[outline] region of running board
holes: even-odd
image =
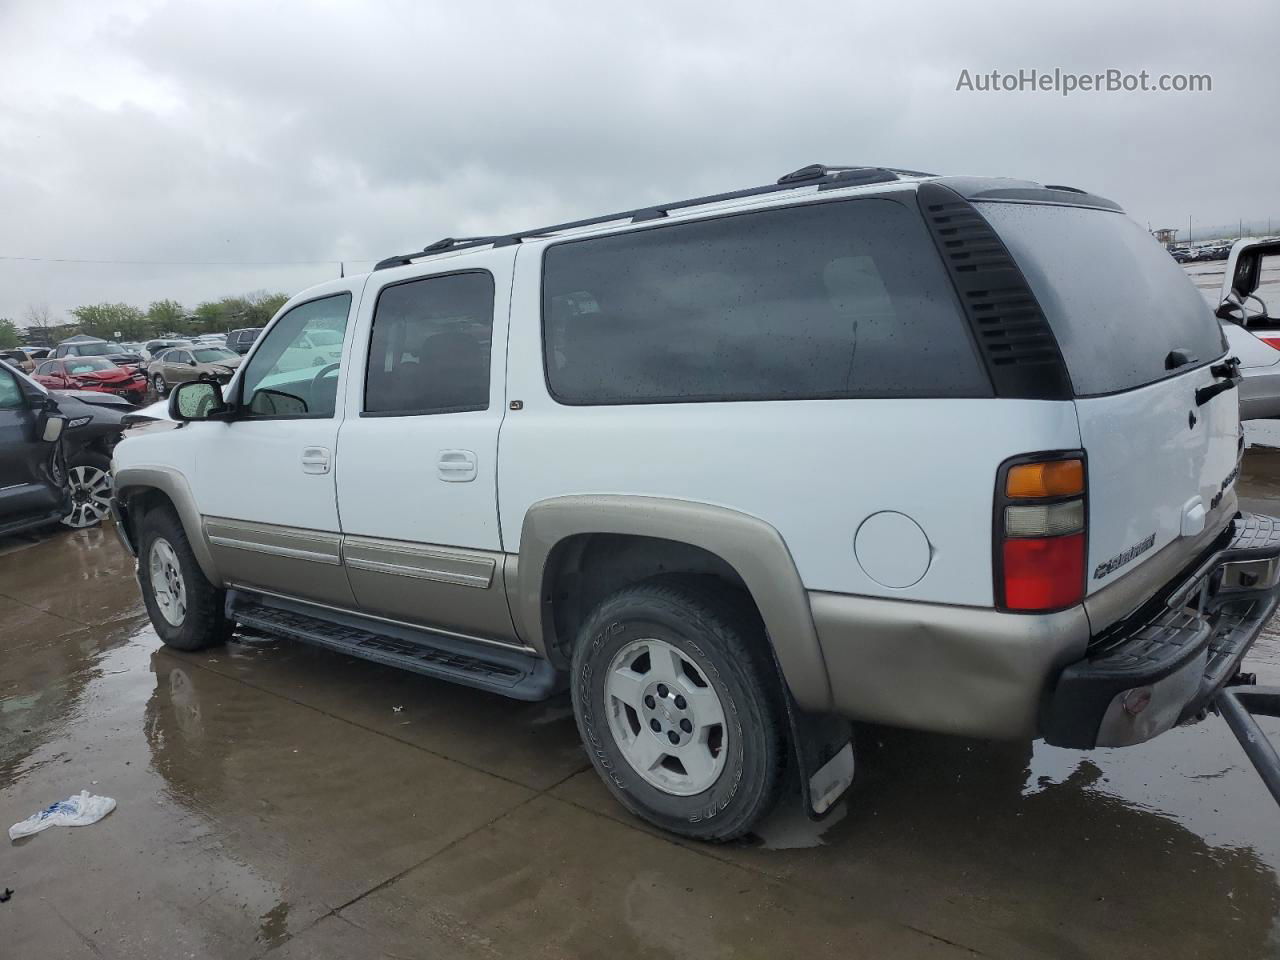
[[[320,646],[337,652],[526,701],[543,700],[563,689],[563,676],[546,660],[520,651],[303,603],[234,589],[227,591],[226,615],[238,624]]]

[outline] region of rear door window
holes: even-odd
[[[875,198],[805,204],[561,243],[547,249],[544,260],[543,311],[546,376],[552,394],[564,404],[590,404],[882,397],[981,397],[993,394],[949,282],[918,213],[890,199]]]
[[[1122,213],[1095,209],[1041,204],[982,202],[975,205],[1000,235],[1025,276],[1055,334],[1077,396],[1106,394],[1137,388],[1221,358],[1227,348],[1220,329],[1207,303],[1177,263],[1145,230]],[[1193,358],[1193,364],[1169,371],[1165,360],[1174,349],[1184,351]]]
[[[390,285],[379,294],[373,319],[365,393],[365,413],[380,416],[450,413],[485,410],[489,404],[494,292],[493,276],[483,270],[436,276]]]

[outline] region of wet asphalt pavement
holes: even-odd
[[[856,784],[832,820],[816,829],[788,801],[752,840],[720,848],[672,841],[629,817],[608,798],[580,749],[567,697],[535,705],[513,702],[285,641],[241,634],[225,648],[183,655],[163,649],[146,620],[126,555],[108,528],[0,542],[0,829],[82,788],[117,799],[117,810],[89,828],[55,828],[14,844],[0,836],[0,887],[15,891],[0,907],[0,957],[33,958],[698,957],[1232,957],[1280,957],[1280,814],[1223,722],[1213,717],[1139,747],[1083,753],[1028,743],[992,743],[874,728],[860,729]],[[1280,450],[1249,451],[1240,487],[1246,508],[1280,513]],[[1280,685],[1280,632],[1273,625],[1248,662],[1261,681]]]

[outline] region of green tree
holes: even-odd
[[[0,349],[10,349],[18,347],[21,342],[21,338],[19,329],[16,323],[12,319],[0,318]]]
[[[77,307],[71,311],[83,333],[109,340],[118,338],[122,340],[133,340],[146,339],[152,332],[146,316],[139,308],[123,303],[102,303]]]
[[[187,313],[183,305],[173,299],[164,299],[150,303],[146,315],[147,321],[151,328],[151,334],[160,335],[171,332],[178,333],[184,333],[189,332],[190,322],[186,320]]]
[[[235,328],[264,326],[288,299],[289,294],[258,291],[247,295],[224,297],[216,301],[205,301],[195,309],[196,324],[200,332],[226,332]]]

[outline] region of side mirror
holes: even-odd
[[[41,435],[44,442],[51,443],[58,441],[62,434],[66,424],[66,418],[55,416],[51,416],[44,419]]]
[[[226,408],[220,386],[215,382],[198,380],[184,383],[177,386],[171,392],[168,408],[170,418],[178,422],[198,420],[220,419],[219,415],[225,414]]]
[[[1256,290],[1260,284],[1262,259],[1260,252],[1251,250],[1243,253],[1237,261],[1231,283],[1232,289],[1242,301]]]
[[[197,362],[194,359],[187,361],[187,365],[193,367],[197,366]]]

